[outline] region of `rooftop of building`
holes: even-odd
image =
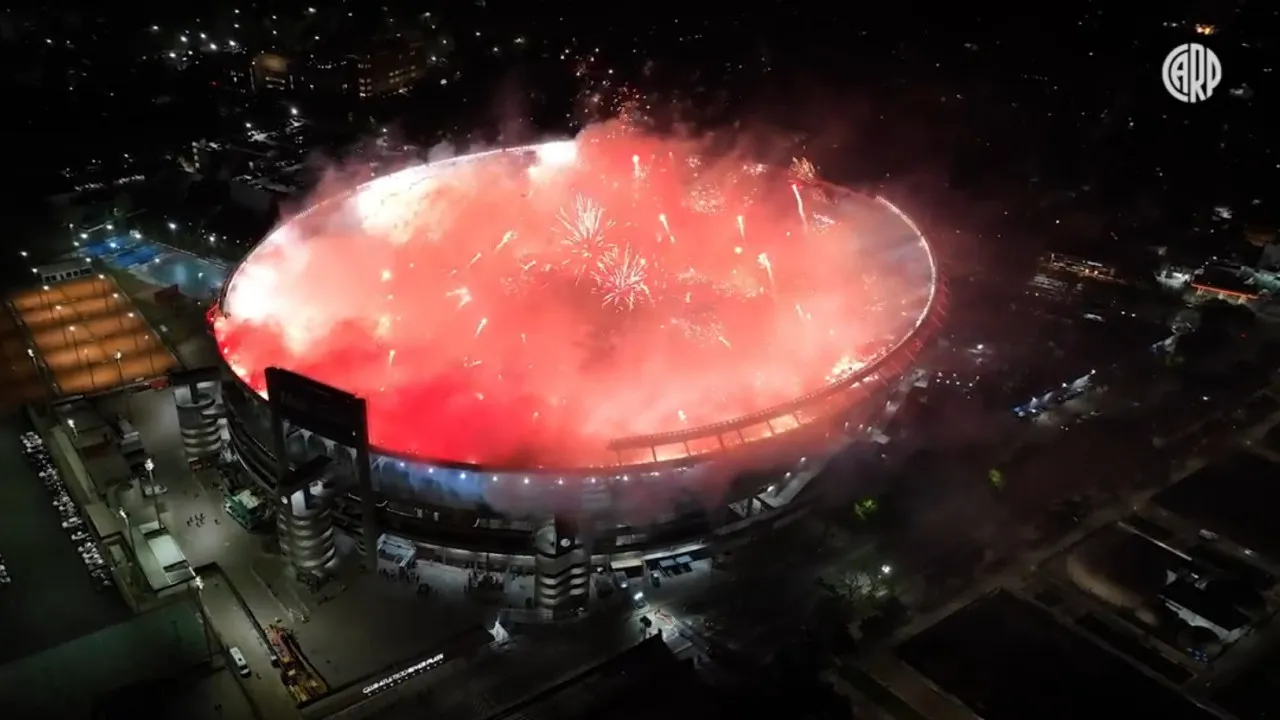
[[[1274,481],[1278,465],[1252,452],[1238,451],[1205,466],[1155,496],[1154,502],[1166,510],[1185,519],[1190,525],[1214,532],[1265,558],[1280,559],[1280,538],[1274,531],[1274,518],[1270,509],[1280,502],[1280,487]]]
[[[718,714],[721,704],[716,696],[698,677],[691,664],[677,659],[671,652],[660,635],[655,635],[596,666],[553,686],[486,720],[575,720],[605,716],[619,720],[648,720],[652,718],[701,720]]]
[[[1255,297],[1261,295],[1261,289],[1252,283],[1237,269],[1220,266],[1207,266],[1191,279],[1191,285],[1196,288],[1231,294]]]
[[[1229,598],[1220,593],[1198,587],[1190,580],[1178,579],[1165,586],[1160,592],[1161,598],[1168,602],[1175,604],[1226,631],[1230,632],[1246,627],[1250,624],[1249,616],[1236,607]]]

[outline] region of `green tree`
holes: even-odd
[[[116,220],[121,220],[128,216],[133,208],[133,200],[130,194],[126,192],[119,192],[112,201],[111,210],[111,217]]]

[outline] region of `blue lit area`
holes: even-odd
[[[202,300],[215,298],[227,275],[226,269],[204,259],[178,252],[163,252],[147,262],[128,267],[130,273],[151,284],[163,287],[176,286],[183,295]]]
[[[82,257],[102,262],[115,269],[125,271],[150,284],[160,287],[176,286],[181,294],[197,299],[210,299],[215,296],[228,275],[228,268],[219,263],[146,241],[136,234],[117,234],[93,243],[81,244],[76,252]]]

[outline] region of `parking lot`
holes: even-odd
[[[63,395],[98,392],[158,376],[172,368],[177,362],[129,299],[112,280],[104,276],[82,278],[27,290],[12,297],[11,301],[30,337],[46,379]]]
[[[51,495],[24,456],[20,436],[26,430],[25,419],[13,412],[0,420],[0,503],[5,509],[5,522],[0,523],[0,547],[11,582],[0,588],[0,635],[6,639],[0,646],[0,664],[55,646],[126,619],[130,612],[115,589],[102,588],[90,573],[69,533],[60,526],[62,520]]]

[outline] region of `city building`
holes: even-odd
[[[1237,607],[1206,591],[1204,583],[1196,583],[1183,579],[1177,579],[1162,588],[1160,598],[1166,606],[1188,625],[1208,629],[1225,645],[1233,643],[1245,635],[1250,630],[1251,618]]]
[[[1159,293],[1153,292],[1138,278],[1124,272],[1119,265],[1058,253],[1048,253],[1039,259],[1035,272],[1028,284],[1026,292],[1042,303],[1070,307],[1087,316],[1091,315],[1107,319],[1115,317],[1139,318],[1155,322],[1164,322],[1169,312],[1169,301]]]
[[[399,35],[370,42],[368,46],[348,56],[347,61],[351,79],[350,87],[344,88],[360,100],[387,96],[407,89],[425,77],[428,61],[425,42],[422,38]]]
[[[1247,275],[1238,269],[1222,266],[1209,266],[1195,273],[1188,281],[1188,299],[1192,302],[1220,301],[1233,304],[1250,305],[1258,301],[1264,294],[1262,288],[1258,287]]]
[[[235,76],[248,80],[248,88],[254,92],[273,92],[290,91],[295,89],[295,75],[299,68],[299,62],[280,53],[261,53],[252,59],[250,68],[246,76]]]
[[[283,92],[363,100],[380,98],[406,90],[425,77],[429,63],[427,44],[423,38],[408,33],[363,40],[344,48],[335,46],[321,49],[304,57],[295,57],[279,52],[266,52],[253,57],[247,69],[232,68],[228,70],[230,85],[256,93]]]

